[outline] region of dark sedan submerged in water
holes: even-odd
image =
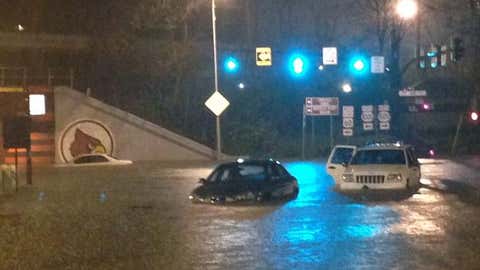
[[[222,203],[248,201],[263,201],[293,199],[298,195],[299,191],[297,180],[292,176],[288,172],[278,161],[270,160],[246,160],[240,159],[235,162],[225,163],[220,165],[205,179],[200,179],[200,186],[193,190],[189,197],[192,202],[215,203]]]

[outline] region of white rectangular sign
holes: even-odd
[[[374,129],[374,125],[373,122],[365,122],[367,123],[363,123],[363,128],[364,130],[369,131]]]
[[[323,50],[323,64],[326,65],[337,65],[338,63],[338,57],[337,48],[335,47],[324,47]]]
[[[336,97],[329,97],[325,98],[317,97],[307,97],[305,103],[305,107],[306,115],[313,116],[335,116],[339,114],[339,99]]]
[[[361,108],[362,112],[373,112],[374,107],[372,106],[374,105],[362,105]]]
[[[390,130],[390,122],[380,122],[380,130]]]
[[[409,90],[403,89],[405,90],[400,90],[398,93],[400,97],[423,97],[427,96],[427,91],[425,90]]]
[[[343,106],[342,111],[343,109],[343,117],[353,118],[354,116],[354,106]]]
[[[378,105],[378,111],[381,112],[385,112],[390,111],[390,106],[388,105]]]
[[[383,56],[372,56],[371,59],[371,73],[377,74],[381,74],[384,73],[385,69],[385,60]]]
[[[343,136],[349,137],[353,136],[353,129],[345,128],[343,130]]]

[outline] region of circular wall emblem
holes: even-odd
[[[112,155],[114,150],[114,140],[112,134],[108,128],[100,122],[92,120],[81,120],[68,125],[67,127],[61,135],[60,140],[60,149],[61,155],[64,161],[67,162],[80,155],[87,154],[100,153]]]

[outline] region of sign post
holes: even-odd
[[[307,97],[305,101],[304,110],[304,119],[303,130],[305,127],[305,116],[329,116],[330,120],[330,147],[332,150],[334,143],[333,118],[333,116],[337,116],[339,113],[339,97]],[[305,138],[304,134],[304,130],[302,132],[303,136],[302,143],[302,147],[304,148]],[[304,149],[302,151],[302,157],[304,157]],[[311,128],[313,129],[313,123]],[[313,130],[312,134],[313,136]]]
[[[230,104],[228,100],[219,92],[215,91],[205,103],[205,106],[216,115],[216,122],[217,130],[216,128],[217,142],[217,159],[221,159],[221,140],[220,119],[220,115],[225,111],[223,110],[227,109]]]

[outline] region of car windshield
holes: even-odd
[[[246,179],[255,180],[266,180],[266,172],[265,167],[261,165],[243,164],[235,164],[228,166],[222,166],[216,169],[208,178],[208,182],[228,182],[234,180],[242,180]]]
[[[361,150],[356,153],[352,159],[351,164],[354,165],[381,164],[405,164],[405,158],[403,150],[387,150],[381,149],[379,150]]]
[[[348,163],[350,160],[353,154],[354,149],[353,148],[341,147],[337,147],[335,150],[335,152],[332,157],[331,162],[331,163],[336,164]]]

